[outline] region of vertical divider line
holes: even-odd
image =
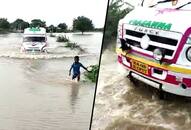
[[[108,0],[106,12],[105,18],[105,22],[103,32],[102,42],[101,47],[99,59],[99,64],[98,73],[96,79],[96,83],[95,87],[94,96],[92,107],[91,117],[90,121],[89,130],[91,130],[93,118],[94,106],[95,104],[96,94],[98,82],[98,80],[100,69],[101,60],[102,56],[103,48],[104,36],[106,28],[106,24],[108,12],[108,9],[110,0]]]

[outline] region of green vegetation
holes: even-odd
[[[103,28],[95,28],[94,31],[97,32],[103,32]]]
[[[99,69],[99,66],[97,65],[91,65],[90,67],[93,69],[89,72],[85,72],[85,77],[91,81],[94,82],[98,81],[97,80],[98,73]]]
[[[76,48],[80,47],[81,46],[77,45],[77,43],[73,42],[75,43],[71,42],[67,42],[65,47],[68,47],[73,49]]]
[[[10,23],[6,20],[8,19],[2,18],[0,18],[0,28],[3,29],[9,29],[10,27]]]
[[[17,19],[12,23],[11,24],[11,29],[17,31],[21,31],[28,27],[29,27],[29,23],[21,19]]]
[[[31,19],[30,27],[46,27],[46,22],[39,19],[33,19],[32,21]]]
[[[60,23],[57,27],[57,32],[66,32],[68,27],[67,26],[65,23]]]
[[[73,49],[77,49],[81,51],[83,51],[85,50],[81,48],[80,45],[76,44],[78,43],[72,42],[70,42],[70,41],[66,43],[65,47],[67,47]]]
[[[29,22],[25,21],[24,20],[19,18],[15,20],[15,21],[11,23],[5,18],[0,18],[0,33],[17,32],[23,32],[25,28],[30,27],[44,27],[48,33],[56,33],[56,32],[60,33],[64,32],[65,33],[70,32],[81,31],[82,33],[82,34],[86,31],[102,31],[102,28],[94,29],[94,27],[92,21],[90,19],[83,16],[80,16],[73,20],[73,29],[68,29],[68,28],[67,24],[63,22],[58,24],[57,26],[53,25],[48,26],[46,25],[46,21],[39,19],[34,19]]]
[[[53,33],[58,32],[59,33],[66,32],[64,33],[69,32],[68,27],[66,24],[67,23],[60,23],[60,25],[59,23],[57,27],[53,25],[51,25],[48,27],[46,27],[48,33],[49,32]]]
[[[69,38],[66,37],[66,35],[62,36],[64,35],[59,35],[61,36],[58,36],[56,41],[59,42],[64,42],[65,43],[65,47],[69,48],[73,50],[73,49],[77,49],[81,51],[83,51],[85,50],[81,48],[80,45],[76,44],[78,43],[72,42],[71,42]]]
[[[6,18],[0,18],[0,33],[4,33],[8,32],[10,28],[10,24],[7,20]]]
[[[92,20],[89,19],[89,18],[82,16],[81,16],[77,17],[77,18],[73,20],[73,30],[78,30],[82,32],[82,34],[86,31],[90,31],[94,29],[94,24],[93,26]]]
[[[133,9],[133,7],[127,3],[124,3],[123,0],[111,0],[110,3],[108,10],[107,18],[106,19],[105,32],[104,37],[103,48],[105,49],[111,41],[116,40],[118,24],[119,20],[121,19],[128,13]],[[125,5],[127,6],[128,4],[128,7],[122,9]]]
[[[57,27],[53,26],[55,25],[49,25],[51,26],[47,27],[47,32],[49,32],[53,33],[57,32]]]
[[[49,36],[51,37],[55,37],[57,36],[51,33],[50,34]]]
[[[69,42],[69,38],[66,37],[66,35],[62,36],[64,35],[59,35],[61,36],[58,36],[56,41],[59,42]]]

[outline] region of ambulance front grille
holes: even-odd
[[[144,52],[150,55],[153,55],[153,51],[157,48],[160,48],[164,50],[165,52],[165,58],[168,59],[172,59],[174,54],[176,51],[178,44],[178,39],[175,39],[178,37],[168,37],[156,35],[148,34],[141,32],[131,30],[127,29],[126,30],[126,34],[125,36],[126,42],[132,46],[132,48],[138,51],[142,51],[144,54]],[[141,40],[143,36],[145,36],[146,34],[149,38],[150,39],[149,46],[147,49],[143,49],[141,46]],[[171,33],[173,32],[168,32]]]

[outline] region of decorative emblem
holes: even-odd
[[[150,37],[149,39],[148,35],[144,35],[142,38],[140,43],[141,47],[141,48],[146,49],[149,47]]]
[[[36,43],[32,43],[32,46],[36,46],[38,44]]]

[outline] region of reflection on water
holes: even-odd
[[[71,102],[71,108],[73,113],[75,113],[75,105],[78,98],[79,88],[79,84],[75,83],[71,83],[71,96],[70,100],[71,98],[70,104]]]
[[[91,114],[94,90],[96,85],[88,81],[84,82],[82,81],[78,83],[71,81],[71,77],[68,76],[68,72],[73,60],[73,56],[79,52],[76,50],[71,50],[68,48],[59,49],[62,43],[55,42],[55,38],[48,38],[50,54],[23,54],[19,52],[20,43],[22,42],[22,34],[10,34],[6,35],[0,35],[0,96],[1,94],[0,103],[0,129],[3,130],[61,130],[87,130],[89,127],[89,123]],[[101,45],[102,37],[100,33],[93,33],[92,35],[84,36],[68,34],[71,38],[73,40],[79,43],[86,44],[86,49],[91,48],[90,50],[80,56],[80,61],[86,66],[98,63],[99,53],[97,50]],[[89,37],[94,39],[94,46],[90,45]],[[83,41],[77,41],[82,37]],[[13,58],[6,58],[11,57]]]
[[[117,57],[114,52],[106,51],[102,57],[102,61],[101,65],[97,92],[94,111],[94,117],[92,127],[96,130],[98,129],[103,130],[190,130],[191,126],[191,109],[190,111],[191,104],[190,99],[188,99],[170,94],[168,96],[168,100],[159,100],[156,89],[141,83],[137,83],[137,85],[133,85],[126,77],[126,76],[121,69],[112,69],[119,67],[117,63]]]

